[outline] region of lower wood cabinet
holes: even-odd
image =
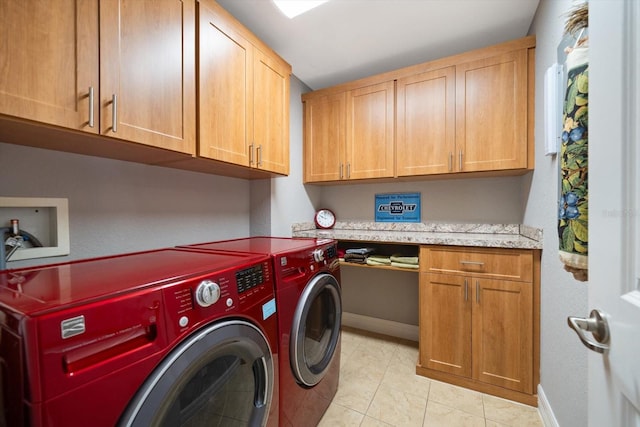
[[[422,246],[420,252],[420,353],[416,370],[418,374],[533,405],[537,404],[536,392],[539,376],[539,250],[469,248],[436,246]]]

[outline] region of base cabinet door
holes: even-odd
[[[533,326],[531,285],[527,283],[486,279],[471,278],[474,297],[473,299],[472,342],[473,378],[482,382],[526,393],[532,389],[532,367],[533,359],[532,332]]]
[[[465,377],[470,377],[472,372],[471,358],[472,330],[472,305],[469,300],[468,278],[461,276],[421,273],[419,298],[420,302],[420,364],[425,367]]]

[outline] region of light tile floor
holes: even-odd
[[[542,427],[543,423],[536,408],[415,375],[415,366],[418,355],[417,343],[344,327],[342,337],[340,384],[337,393],[319,425],[323,427],[350,426],[374,427],[378,426],[471,427]]]

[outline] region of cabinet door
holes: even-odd
[[[250,131],[253,127],[250,101],[253,96],[253,48],[252,44],[226,23],[218,11],[199,2],[199,100],[199,145],[198,152],[199,156],[250,167],[250,158],[253,154],[250,150]]]
[[[516,51],[485,59],[470,62],[456,66],[456,138],[458,169],[465,172],[527,168],[527,139],[528,134],[527,111],[527,48]]]
[[[100,5],[100,44],[101,130],[104,135],[186,153],[195,154],[195,9],[194,0],[101,0]]]
[[[290,67],[277,58],[272,58],[256,48],[254,54],[253,79],[254,83],[253,100],[253,144],[255,148],[257,168],[285,175],[289,175],[289,89]]]
[[[397,153],[397,176],[405,176],[446,173],[453,171],[455,146],[455,66],[428,72],[397,80],[397,125],[396,147]]]
[[[424,367],[465,377],[471,377],[472,370],[471,359],[471,324],[472,316],[471,291],[469,287],[469,278],[462,276],[421,273],[419,298],[420,302],[420,336],[419,340],[420,364]]]
[[[345,118],[346,92],[337,94],[307,99],[304,104],[304,182],[336,181],[343,178],[344,171],[343,167],[344,161],[345,127]]]
[[[534,393],[532,382],[533,350],[532,332],[533,328],[532,301],[532,287],[530,283],[473,278],[473,379],[526,393]]]
[[[345,175],[346,179],[357,179],[387,177],[393,177],[394,173],[394,81],[365,87],[347,92],[347,113],[346,156]]]
[[[65,0],[54,3],[31,0],[0,2],[0,90],[0,113],[48,124],[97,133],[99,128],[97,119],[99,94],[98,83],[98,0]],[[93,88],[93,109],[90,109],[89,88]],[[90,127],[90,111],[94,111],[93,127]]]

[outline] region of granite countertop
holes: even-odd
[[[457,223],[389,223],[348,221],[336,223],[335,228],[327,230],[316,229],[314,222],[292,224],[292,237],[303,237],[329,238],[337,240],[364,241],[386,243],[444,245],[499,248],[542,249],[542,230],[519,224],[479,224]]]

